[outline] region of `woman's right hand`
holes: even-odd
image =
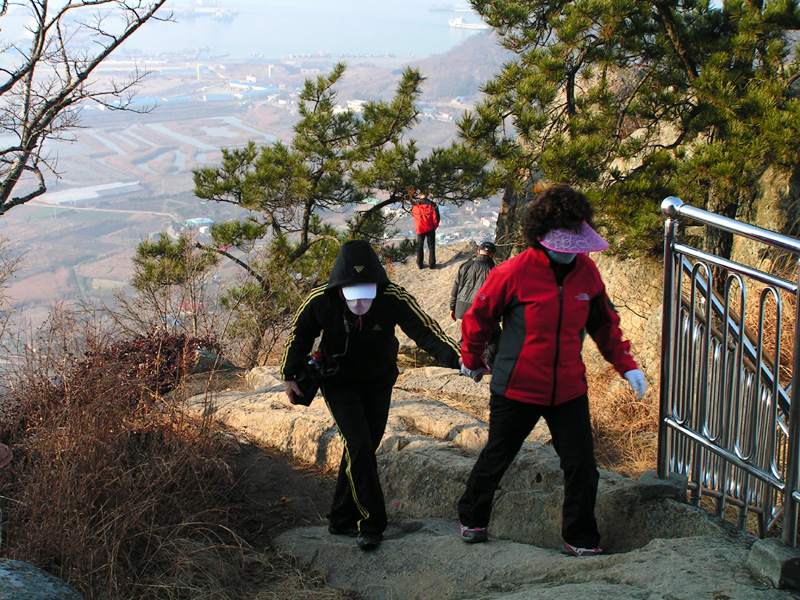
[[[284,390],[288,397],[291,404],[297,404],[296,399],[303,396],[300,389],[296,382],[294,380],[288,381],[283,381]]]

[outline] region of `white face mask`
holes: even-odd
[[[562,264],[568,264],[574,261],[577,255],[578,254],[573,253],[569,253],[554,251],[549,249],[545,249],[547,253],[554,262]]]
[[[346,303],[349,309],[353,314],[361,316],[365,314],[370,309],[373,299],[358,299],[356,300],[346,300]]]

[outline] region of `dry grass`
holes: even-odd
[[[594,431],[595,453],[600,467],[629,477],[636,478],[656,464],[658,416],[658,395],[651,389],[643,399],[639,400],[627,385],[618,386],[609,392],[610,383],[620,376],[611,368],[602,373],[593,375],[590,381],[589,397],[602,400],[594,401],[591,407]]]
[[[300,573],[283,557],[253,548],[239,532],[246,508],[235,501],[232,469],[234,448],[210,422],[186,418],[178,403],[163,400],[165,365],[157,361],[145,369],[135,369],[119,352],[107,352],[108,346],[95,339],[78,352],[64,344],[55,344],[19,370],[2,400],[6,414],[0,438],[13,447],[16,456],[10,467],[0,472],[0,493],[3,509],[2,556],[29,562],[69,582],[88,600],[181,600],[243,600],[247,598],[346,598],[340,592],[328,589],[319,573]]]

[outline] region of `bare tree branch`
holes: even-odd
[[[50,14],[50,0],[27,0],[27,5],[35,24],[29,30],[33,37],[29,48],[23,49],[13,43],[0,47],[0,51],[17,59],[13,69],[0,69],[0,74],[6,78],[0,82],[0,134],[12,134],[18,142],[0,150],[0,215],[45,193],[47,188],[45,175],[48,171],[58,176],[53,158],[46,154],[47,141],[74,139],[73,130],[79,126],[79,107],[85,101],[94,101],[112,110],[131,110],[132,91],[149,73],[134,70],[127,82],[101,84],[92,78],[97,68],[141,27],[150,20],[167,21],[172,19],[172,13],[163,18],[155,15],[167,0],[76,0],[55,3],[58,8]],[[88,36],[96,45],[97,52],[74,49],[73,41],[79,33],[82,38]],[[0,0],[0,17],[7,11],[7,0]],[[123,25],[115,25],[113,17],[121,17]]]

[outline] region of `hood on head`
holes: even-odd
[[[368,242],[361,240],[351,240],[342,244],[334,264],[328,283],[329,288],[362,284],[367,283],[388,283],[388,277],[379,258]]]

